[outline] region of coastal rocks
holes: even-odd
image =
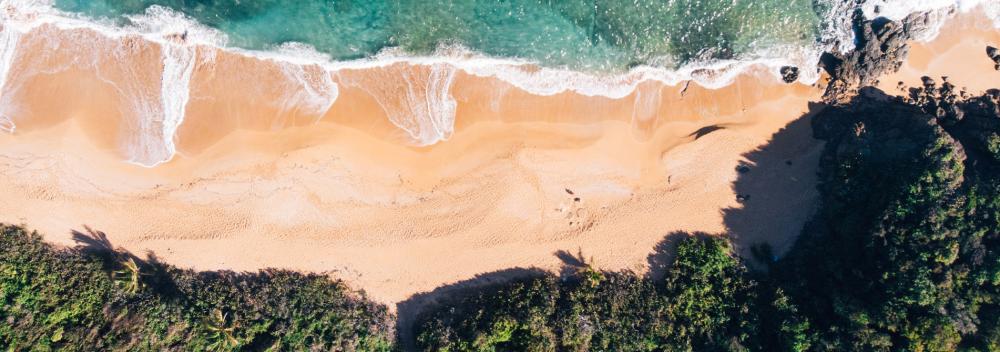
[[[858,87],[874,85],[881,76],[898,70],[908,55],[909,50],[908,41],[916,35],[925,30],[929,21],[926,14],[912,14],[898,23],[882,17],[870,20],[864,18],[862,11],[855,11],[853,22],[855,34],[856,46],[853,51],[846,53],[827,52],[822,55],[820,64],[832,78],[824,95],[824,100],[829,103],[844,103],[857,93]]]
[[[970,156],[976,160],[979,167],[992,167],[995,172],[1000,172],[1000,90],[993,89],[978,97],[972,97],[966,100],[958,102],[952,106],[963,113],[964,118],[954,124],[949,130],[954,132],[954,134],[970,152]]]
[[[964,88],[960,90],[945,77],[941,77],[941,85],[929,77],[922,77],[923,87],[903,88],[908,93],[902,99],[907,103],[919,108],[925,113],[935,118],[937,123],[946,129],[955,138],[959,140],[964,148],[969,151],[969,156],[978,166],[996,168],[995,172],[1000,172],[1000,90],[992,89],[977,97],[971,96]]]
[[[794,82],[798,79],[799,75],[799,68],[792,66],[784,66],[780,68],[780,73],[784,82],[789,84]]]
[[[1000,71],[1000,50],[995,47],[991,46],[987,46],[986,51],[987,56],[995,63],[994,69]]]
[[[960,90],[945,77],[941,77],[940,83],[931,77],[922,77],[922,87],[909,87],[907,96],[889,96],[874,87],[863,87],[848,103],[830,107],[817,115],[812,122],[815,137],[836,144],[835,154],[826,157],[847,160],[853,155],[880,155],[888,158],[897,153],[907,153],[911,149],[921,145],[948,144],[948,148],[957,151],[959,159],[968,160],[966,167],[985,168],[991,172],[1000,172],[1000,90],[992,89],[977,97]],[[875,162],[895,162],[883,160],[871,160]],[[874,149],[883,150],[875,154]]]
[[[925,76],[921,78],[922,82],[922,88],[909,88],[908,95],[904,98],[906,102],[917,105],[925,112],[936,117],[941,124],[947,126],[953,125],[964,118],[964,111],[957,104],[968,94],[964,91],[958,91],[954,85],[949,82],[947,76],[941,77],[943,83],[938,87],[937,82],[931,77]]]
[[[952,183],[940,185],[943,189],[954,190],[959,186],[962,179],[960,166],[967,157],[965,150],[960,142],[932,116],[902,97],[889,96],[874,87],[865,87],[846,104],[828,107],[816,115],[812,121],[814,136],[827,142],[820,165],[850,165],[835,172],[820,170],[820,189],[838,182],[848,188],[841,188],[837,194],[837,201],[868,198],[902,179],[918,179],[928,169],[941,170],[940,178]]]

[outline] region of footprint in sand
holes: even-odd
[[[564,214],[564,219],[568,221],[568,226],[580,225],[587,216],[588,210],[583,204],[582,198],[578,196],[570,189],[566,188],[565,191],[568,195],[567,199],[555,210],[558,212]]]

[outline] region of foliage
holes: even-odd
[[[822,207],[786,258],[776,264],[776,277],[799,302],[802,314],[809,317],[818,337],[818,349],[941,351],[970,347],[984,340],[977,325],[994,314],[981,317],[985,303],[996,301],[989,278],[997,275],[995,238],[997,229],[997,182],[996,161],[966,152],[977,148],[975,135],[966,129],[975,122],[978,133],[985,125],[975,121],[999,118],[964,106],[964,120],[956,121],[943,112],[936,118],[923,112],[943,109],[926,109],[868,89],[850,106],[830,109],[815,119],[817,134],[828,141],[820,167]]]
[[[0,347],[5,350],[209,350],[343,350],[386,351],[391,349],[392,332],[385,307],[368,302],[364,297],[325,277],[277,270],[266,270],[258,273],[200,272],[178,269],[154,260],[141,261],[124,253],[78,249],[56,249],[44,243],[38,235],[14,226],[1,226],[0,232]]]
[[[418,323],[418,343],[422,349],[430,351],[500,351],[523,350],[537,351],[574,350],[638,351],[679,350],[744,350],[754,339],[755,282],[751,279],[724,239],[691,237],[681,241],[678,247],[678,258],[662,281],[654,282],[627,272],[601,273],[587,266],[565,279],[546,276],[484,289],[421,318]]]

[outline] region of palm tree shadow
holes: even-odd
[[[116,250],[104,232],[95,230],[84,224],[84,231],[72,230],[71,233],[73,240],[77,245],[77,248],[86,252],[99,254],[104,253],[115,252]]]
[[[743,258],[755,260],[753,247],[766,244],[774,255],[769,261],[783,255],[791,248],[805,224],[815,211],[819,198],[816,187],[818,179],[816,174],[824,145],[822,141],[813,138],[812,118],[825,108],[825,104],[810,102],[808,112],[773,135],[767,144],[744,155],[745,161],[732,187],[741,203],[740,207],[723,209],[724,223],[737,253]]]
[[[560,277],[568,277],[577,274],[581,270],[588,267],[589,265],[583,254],[581,249],[578,249],[577,254],[570,253],[569,251],[561,250],[554,252],[554,255],[562,262],[562,266],[560,270]]]
[[[180,298],[181,294],[172,276],[169,272],[169,265],[162,262],[154,252],[146,251],[144,259],[130,252],[112,244],[105,233],[84,225],[84,230],[71,230],[73,241],[77,244],[76,250],[93,255],[102,260],[106,269],[119,267],[122,261],[132,259],[143,273],[145,284],[153,288],[162,296],[169,298]]]

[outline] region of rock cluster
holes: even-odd
[[[973,161],[989,161],[974,164],[981,166],[986,165],[997,168],[996,172],[1000,172],[1000,89],[990,89],[980,96],[971,96],[965,88],[959,88],[950,82],[947,76],[940,77],[940,82],[928,76],[923,76],[920,87],[905,87],[902,81],[899,86],[906,94],[902,97],[888,97],[876,89],[870,87],[861,89],[861,94],[850,102],[852,110],[883,109],[873,116],[887,116],[887,109],[893,106],[895,111],[906,110],[906,106],[917,108],[922,114],[909,114],[928,116],[958,141]],[[997,65],[1000,70],[1000,49],[990,46],[985,52]],[[828,120],[819,127],[828,127],[833,120]],[[887,104],[891,101],[898,103]]]
[[[994,69],[1000,71],[1000,50],[995,47],[991,46],[987,46],[986,51],[987,56],[995,63]]]
[[[922,79],[922,87],[908,89],[908,96],[904,99],[909,103],[914,104],[920,107],[925,112],[935,117],[944,125],[949,126],[961,121],[964,117],[964,111],[958,104],[969,97],[967,93],[964,89],[958,91],[955,86],[949,82],[947,76],[941,77],[942,81],[940,87],[932,77],[924,76]]]
[[[854,15],[853,21],[856,45],[855,49],[847,53],[828,52],[822,56],[820,64],[831,78],[823,99],[829,103],[844,103],[857,93],[857,88],[878,84],[878,78],[884,74],[897,71],[908,55],[909,50],[908,41],[928,27],[929,20],[926,14],[920,13],[912,14],[898,23],[882,17],[870,20],[865,18],[859,9]]]
[[[789,84],[794,82],[798,79],[799,75],[799,68],[792,66],[784,66],[780,68],[780,73],[784,82]]]

